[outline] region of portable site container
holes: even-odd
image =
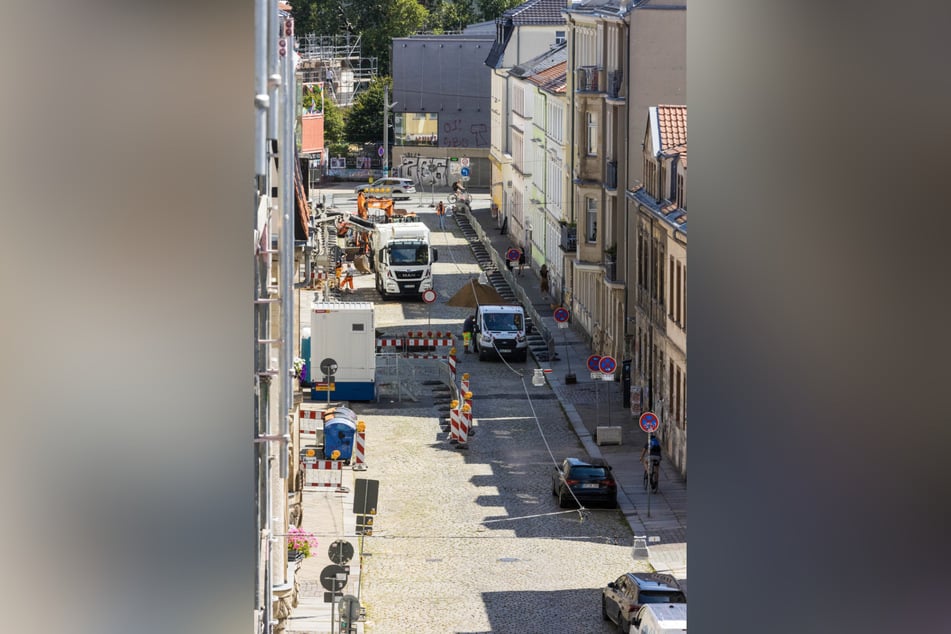
[[[375,397],[375,344],[374,307],[371,302],[317,302],[312,305],[311,313],[309,379],[315,383],[310,395],[313,400],[362,401],[372,401]],[[327,359],[332,359],[336,364],[336,369],[332,377],[325,374],[320,365]]]

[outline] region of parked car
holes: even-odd
[[[613,508],[617,508],[617,485],[610,466],[602,459],[582,460],[574,457],[565,459],[561,465],[555,467],[552,479],[552,494],[558,497],[559,505],[562,509],[575,504],[576,500],[582,504],[593,503],[601,503]]]
[[[602,591],[602,617],[617,624],[619,632],[626,634],[631,630],[631,625],[642,606],[649,604],[686,604],[686,598],[675,578],[671,575],[662,573],[626,573],[607,585]]]
[[[416,193],[415,185],[412,180],[405,178],[386,177],[378,179],[372,183],[357,186],[354,191],[356,194],[362,191],[366,191],[367,195],[379,197],[395,197],[397,195],[406,195]]]

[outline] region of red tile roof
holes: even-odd
[[[686,152],[687,138],[687,105],[657,105],[657,112],[658,125],[660,133],[660,145],[661,151]]]
[[[539,72],[527,78],[528,81],[552,93],[565,93],[566,89],[566,74],[567,62],[562,62],[549,68]]]

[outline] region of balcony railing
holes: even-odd
[[[560,248],[565,252],[576,252],[577,248],[577,227],[572,225],[563,224],[560,225],[561,231],[561,237]]]
[[[605,166],[605,179],[604,184],[607,189],[617,189],[617,160],[607,160]]]
[[[623,74],[623,70],[615,70],[608,73],[608,84],[607,89],[608,95],[612,98],[617,98],[619,95],[622,83]]]
[[[599,90],[599,77],[601,72],[599,68],[595,66],[581,66],[576,69],[576,78],[577,76],[576,90],[580,92],[595,92]]]

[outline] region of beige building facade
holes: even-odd
[[[633,182],[626,194],[627,201],[635,210],[634,276],[632,282],[634,308],[632,312],[633,342],[632,384],[641,390],[643,407],[659,414],[662,422],[659,434],[669,459],[686,478],[687,466],[687,413],[686,409],[687,363],[687,107],[682,105],[662,105],[649,108],[640,165],[645,178]]]

